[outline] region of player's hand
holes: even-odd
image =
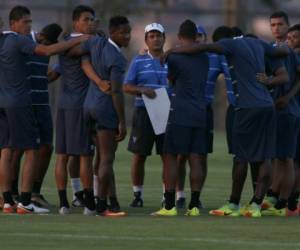
[[[142,88],[141,93],[148,97],[148,98],[153,99],[156,97],[156,91],[155,93],[154,89],[148,88]]]
[[[124,140],[125,138],[127,133],[126,126],[125,122],[120,122],[118,126],[118,133],[115,138],[115,140],[119,142],[120,141]]]
[[[270,80],[268,76],[264,73],[258,73],[257,72],[256,77],[257,80],[265,85],[269,85],[270,84]]]
[[[279,97],[275,102],[275,107],[278,109],[284,109],[286,106],[287,108],[287,106],[289,102],[289,98],[285,96],[281,96],[283,97]]]
[[[111,90],[110,81],[106,80],[100,80],[97,85],[98,85],[99,89],[104,93],[109,95],[111,94]]]

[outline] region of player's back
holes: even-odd
[[[171,101],[172,102],[171,107],[174,112],[171,112],[171,122],[182,125],[195,126],[200,126],[205,124],[205,110],[206,106],[205,95],[205,91],[209,66],[208,57],[205,53],[193,55],[175,54],[169,55],[168,62],[169,78],[174,82],[174,96]]]

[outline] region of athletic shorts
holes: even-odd
[[[24,150],[34,149],[38,149],[40,141],[39,135],[37,127],[37,123],[31,106],[26,107],[22,107],[2,108],[0,112],[0,116],[1,138],[0,137],[1,148],[8,148]]]
[[[35,105],[37,106],[33,106],[34,115],[35,115],[37,123],[37,127],[39,132],[40,140],[40,145],[52,145],[53,143],[53,123],[51,111],[50,106],[46,105],[45,106],[41,106]]]
[[[211,153],[213,152],[213,148],[214,130],[214,115],[213,110],[211,106],[212,105],[207,105],[207,111],[206,113],[207,117],[206,121],[207,121],[206,135],[207,141],[207,146],[206,153]]]
[[[236,109],[235,111],[233,125],[233,152],[238,158],[247,160],[249,162],[257,162],[266,160],[274,158],[275,154],[276,142],[276,118],[275,111],[273,107],[263,107],[261,108],[252,108]]]
[[[83,109],[76,109],[72,110],[66,109],[58,109],[57,113],[56,122],[56,154],[79,155],[92,155],[94,147],[92,142],[92,138],[87,125],[84,119]]]
[[[298,130],[297,140],[296,145],[295,160],[299,163],[300,163],[300,118],[297,118]]]
[[[193,153],[202,155],[206,155],[207,151],[207,141],[206,134],[207,136],[206,128],[198,127],[187,127],[171,123],[167,125],[165,137],[164,146],[164,154],[168,154],[177,155],[179,154],[186,155]]]
[[[118,122],[115,121],[115,117],[111,117],[111,119],[109,119],[108,114],[105,114],[99,110],[91,108],[85,108],[84,111],[84,119],[89,128],[90,132],[91,133],[95,133],[95,131],[104,130],[118,130]]]
[[[155,135],[152,125],[147,112],[144,107],[137,107],[134,111],[132,124],[132,128],[129,140],[128,150],[133,153],[146,156],[151,155],[154,143],[155,143],[156,147],[156,154],[162,155],[163,152],[164,134],[159,135]]]
[[[277,126],[276,131],[276,153],[275,158],[280,159],[295,158],[296,154],[296,150],[299,128],[299,124],[298,118],[291,114],[279,112],[277,112],[276,115]]]

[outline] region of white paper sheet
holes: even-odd
[[[142,95],[143,100],[145,104],[146,108],[148,114],[153,128],[156,135],[159,135],[165,133],[169,114],[170,108],[170,102],[168,94],[165,88],[160,88],[155,90],[156,94],[156,96],[153,100],[144,95]]]

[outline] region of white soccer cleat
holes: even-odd
[[[28,204],[30,205],[25,206],[21,203],[18,203],[17,210],[17,214],[46,214],[50,212],[49,209],[43,208],[37,206],[32,203]]]
[[[66,207],[61,207],[59,210],[59,214],[62,215],[66,215],[71,214],[71,209]]]
[[[89,216],[93,216],[96,215],[96,210],[90,210],[89,208],[85,207],[84,206],[83,215]]]

